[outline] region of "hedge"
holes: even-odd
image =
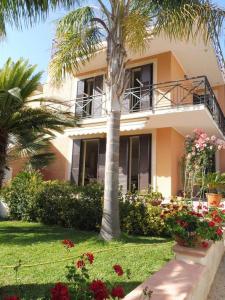
[[[41,174],[36,171],[32,172],[21,172],[13,179],[10,185],[2,189],[1,195],[9,206],[10,214],[11,219],[17,220],[36,221],[46,224],[59,225],[66,227],[71,227],[82,230],[99,230],[101,223],[103,207],[103,186],[96,183],[80,187],[68,182],[52,181],[44,181]],[[148,200],[148,196],[144,197],[139,195],[124,195],[120,194],[120,211],[121,227],[122,231],[130,234],[163,236],[168,234],[164,223],[160,216],[162,210],[160,206],[152,206]]]

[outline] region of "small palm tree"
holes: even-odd
[[[119,136],[121,105],[128,80],[125,70],[128,61],[127,50],[142,51],[146,46],[151,47],[150,38],[154,37],[163,32],[166,36],[176,39],[192,39],[202,34],[206,41],[220,30],[225,15],[224,11],[207,0],[136,0],[97,0],[88,2],[94,4],[98,3],[98,7],[90,5],[83,6],[79,0],[80,7],[72,11],[58,22],[54,47],[54,54],[50,66],[50,73],[53,83],[58,84],[65,76],[66,72],[74,74],[80,66],[87,63],[92,59],[96,52],[104,47],[102,41],[106,39],[107,62],[106,81],[106,98],[108,102],[107,140],[106,153],[105,178],[104,207],[101,236],[107,240],[120,236],[118,192],[119,164]]]
[[[21,156],[25,158],[30,158],[32,163],[46,156],[45,149],[48,147],[50,139],[54,137],[54,131],[61,132],[67,127],[74,126],[74,118],[67,110],[61,111],[57,109],[57,102],[52,100],[53,104],[55,108],[51,108],[46,105],[51,100],[35,100],[31,97],[40,84],[40,79],[43,72],[34,73],[36,66],[29,65],[28,62],[21,59],[15,63],[9,58],[1,70],[0,68],[0,188],[1,186],[8,163],[8,158]],[[38,101],[41,105],[32,105]]]

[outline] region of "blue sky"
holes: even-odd
[[[9,56],[14,60],[23,57],[29,59],[30,63],[38,65],[37,70],[45,71],[45,73],[42,80],[45,81],[47,68],[51,53],[51,43],[54,36],[55,21],[59,18],[65,15],[65,11],[61,10],[57,10],[59,11],[50,14],[48,19],[44,22],[37,25],[32,28],[27,29],[23,29],[23,31],[18,31],[17,29],[8,27],[7,30],[7,37],[5,40],[0,42],[0,66],[2,66]],[[215,2],[225,8],[225,0],[216,0]],[[224,50],[225,48],[224,39],[221,43]]]

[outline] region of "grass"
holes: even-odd
[[[173,256],[171,250],[172,242],[167,239],[151,237],[140,237],[123,235],[120,240],[106,243],[99,239],[97,233],[77,231],[73,229],[66,229],[55,226],[45,226],[40,224],[23,222],[1,221],[0,226],[0,299],[5,295],[19,294],[25,300],[41,299],[57,281],[65,282],[65,266],[71,261],[55,262],[69,257],[60,242],[64,239],[70,239],[74,241],[76,245],[71,252],[70,256],[78,256],[84,252],[91,251],[95,254],[95,261],[91,271],[92,278],[103,278],[114,282],[119,281],[124,285],[126,292],[130,291],[145,279],[158,270]],[[111,266],[117,263],[121,264],[124,269],[130,269],[131,273],[130,279],[125,278],[117,277],[113,271]],[[31,267],[21,267],[18,272],[18,276],[12,268],[3,268],[2,265],[16,265],[20,259],[23,264],[41,264]],[[50,264],[40,265],[45,262],[50,262]]]

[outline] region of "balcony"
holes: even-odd
[[[159,111],[167,113],[175,109],[203,106],[208,110],[215,122],[223,134],[225,134],[225,118],[207,78],[208,77],[203,76],[182,80],[160,83],[146,86],[140,84],[140,87],[130,88],[126,90],[123,101],[121,105],[121,111],[122,115],[140,113],[150,111],[152,116]],[[75,102],[75,115],[82,119],[89,118],[97,118],[106,116],[107,109],[106,94],[103,92],[96,95],[89,96],[85,95],[81,98],[77,98]]]

